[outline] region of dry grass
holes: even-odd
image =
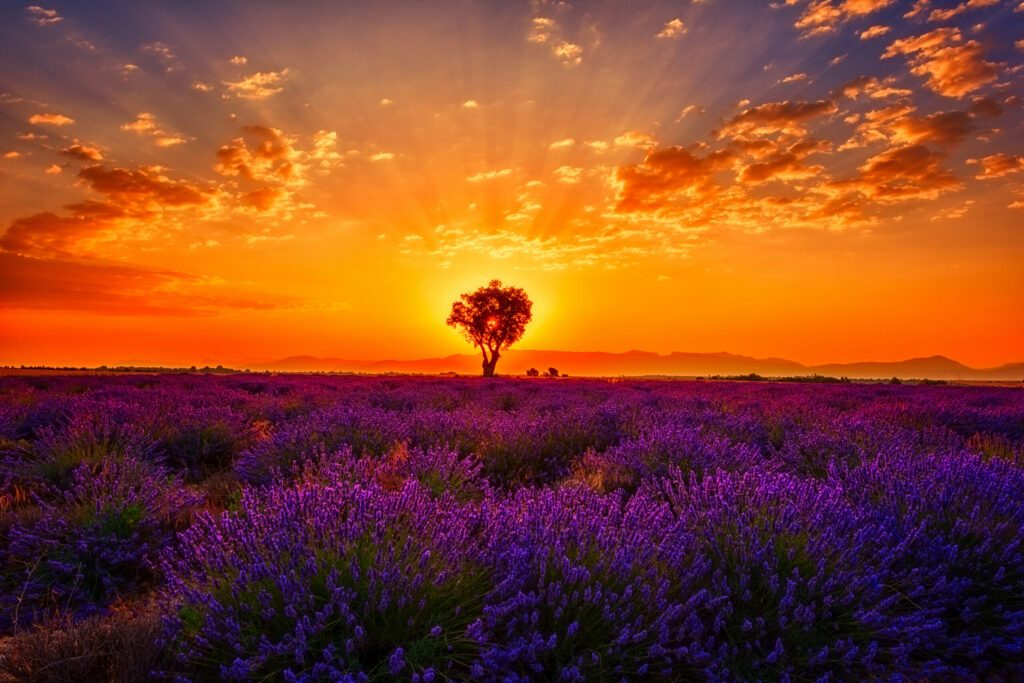
[[[164,665],[164,656],[155,643],[161,628],[159,615],[152,611],[136,612],[120,611],[107,616],[97,616],[75,623],[65,619],[48,622],[0,641],[0,681],[16,681],[28,683],[55,683],[59,682],[92,683],[131,683],[152,680],[150,673]]]

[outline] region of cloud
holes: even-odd
[[[838,3],[831,0],[812,0],[795,23],[795,27],[801,30],[805,36],[812,36],[833,31],[843,22],[853,18],[869,15],[894,3],[896,0],[844,0]]]
[[[574,146],[576,142],[574,138],[566,138],[550,143],[548,148],[553,150],[556,149],[564,149],[569,148]]]
[[[212,90],[212,86],[209,84],[202,81],[196,80],[191,85],[191,89],[200,92],[208,92]]]
[[[546,43],[550,41],[557,26],[555,20],[547,17],[535,17],[531,19],[530,29],[527,36],[527,41],[535,43]]]
[[[154,291],[174,284],[186,277],[176,273],[117,265],[34,258],[10,253],[0,253],[0,307],[51,310],[79,310],[120,315],[189,314],[189,310],[154,301]]]
[[[680,37],[686,33],[687,29],[683,22],[679,18],[675,18],[668,21],[660,31],[654,36],[659,39],[671,39]]]
[[[295,307],[301,302],[281,296],[263,293],[253,295],[225,290],[219,285],[182,272],[147,268],[117,263],[63,259],[46,259],[0,252],[0,308],[15,309],[79,311],[109,315],[144,316],[209,316],[224,310],[270,310]]]
[[[691,103],[682,109],[675,121],[678,122],[691,115],[700,115],[705,113],[705,108]]]
[[[170,179],[160,168],[143,166],[135,169],[115,168],[93,165],[82,169],[77,176],[84,186],[102,197],[64,206],[68,213],[43,212],[14,220],[0,239],[0,249],[13,253],[38,257],[65,258],[103,252],[111,245],[123,245],[131,239],[147,240],[164,228],[172,230],[178,212],[204,209],[212,204],[215,196],[215,191],[188,182]]]
[[[916,116],[914,106],[905,103],[897,104],[866,112],[858,122],[853,136],[841,146],[840,150],[855,149],[876,142],[883,142],[890,146],[930,144],[945,148],[949,148],[960,144],[978,129],[978,117],[991,118],[1002,113],[998,103],[980,97],[967,111],[936,112],[925,116]]]
[[[768,103],[750,108],[744,110],[725,123],[717,132],[718,138],[742,135],[772,135],[782,133],[793,135],[804,135],[806,124],[813,119],[821,116],[833,114],[839,110],[833,99],[814,101],[785,101]]]
[[[29,123],[37,125],[44,125],[63,126],[72,124],[76,121],[72,118],[61,114],[51,113],[41,113],[32,115],[28,120]]]
[[[178,57],[170,46],[162,42],[157,41],[145,44],[140,47],[142,52],[152,55],[163,63],[167,72],[171,72],[177,67]]]
[[[277,186],[266,186],[243,193],[238,200],[241,206],[261,212],[266,212],[271,210],[283,201],[287,199],[287,192],[284,188]]]
[[[950,8],[938,9],[932,10],[928,17],[928,21],[933,22],[947,21],[969,10],[984,7],[992,6],[998,4],[1001,0],[966,0]]]
[[[16,159],[21,157],[23,153],[16,151],[9,151],[3,154],[3,158],[8,159]]]
[[[215,172],[225,176],[237,176],[251,181],[298,184],[302,182],[302,174],[301,153],[294,148],[295,139],[285,135],[281,130],[265,126],[251,125],[242,127],[244,135],[221,147],[216,154],[217,162],[214,167]]]
[[[49,212],[39,213],[13,221],[0,239],[0,248],[8,252],[27,255],[48,256],[70,256],[78,243],[88,238],[92,238],[111,229],[114,224],[106,217],[91,215],[86,210],[69,216],[63,216]]]
[[[984,157],[980,160],[976,159],[971,159],[968,163],[980,165],[982,170],[975,177],[979,179],[990,179],[999,178],[1014,173],[1024,171],[1024,157],[1010,155],[1003,153],[999,153]]]
[[[234,179],[228,198],[234,200],[236,208],[264,219],[292,219],[298,212],[316,210],[315,205],[297,200],[297,192],[309,184],[309,170],[324,176],[343,163],[343,156],[337,151],[338,135],[334,131],[318,130],[310,138],[310,147],[303,149],[298,147],[299,139],[273,127],[250,125],[241,127],[243,135],[218,148],[214,170],[219,174]],[[388,152],[380,152],[369,157],[371,161],[387,160],[395,156]],[[266,236],[265,240],[281,236]]]
[[[136,169],[114,168],[108,169],[101,165],[85,167],[78,175],[95,191],[108,196],[116,202],[115,208],[119,211],[140,212],[168,208],[203,205],[211,200],[211,192],[197,185],[184,181],[175,181],[166,176],[161,168],[149,166],[142,166]]]
[[[379,102],[379,106],[385,107],[390,106],[394,104],[394,100],[393,100],[389,98],[382,98]]]
[[[536,16],[531,19],[530,27],[526,37],[528,42],[547,46],[551,54],[565,65],[570,67],[579,65],[582,61],[583,50],[581,46],[564,39],[558,22],[553,18],[542,16]]]
[[[337,133],[333,131],[319,130],[313,136],[313,147],[309,157],[316,163],[321,174],[328,172],[331,168],[341,163],[342,156],[337,151]]]
[[[945,154],[931,150],[920,144],[906,146],[889,149],[871,157],[858,168],[858,172],[854,177],[832,183],[832,187],[857,190],[873,200],[884,202],[897,202],[912,199],[933,199],[944,193],[961,188],[962,184],[952,172],[942,166]]]
[[[779,83],[784,84],[795,82],[800,82],[804,81],[808,79],[808,75],[805,73],[795,73],[779,80]]]
[[[40,6],[34,5],[25,8],[31,22],[39,26],[46,26],[55,24],[61,22],[63,19],[55,9],[46,9]]]
[[[985,60],[983,47],[975,40],[963,41],[960,31],[955,28],[939,28],[927,33],[893,42],[883,55],[883,59],[901,55],[906,56],[911,64],[911,72],[926,79],[926,86],[933,91],[947,97],[956,98],[962,97],[995,80],[998,76],[997,69],[999,65]]]
[[[504,168],[498,170],[482,171],[467,177],[465,181],[472,183],[478,183],[510,176],[513,171],[509,168]]]
[[[183,144],[188,141],[182,134],[167,132],[160,127],[154,115],[148,112],[140,112],[135,120],[121,125],[121,130],[132,132],[153,137],[156,145],[160,147],[169,147]]]
[[[229,93],[239,98],[251,100],[261,100],[270,97],[283,91],[283,83],[286,79],[289,70],[286,68],[278,72],[271,71],[265,72],[257,72],[238,81],[224,81]]]
[[[883,36],[892,31],[891,27],[882,25],[874,25],[863,31],[859,35],[860,39],[863,41]]]
[[[233,57],[228,61],[233,65],[243,65],[247,64],[248,60],[245,56],[238,55]]]
[[[61,154],[80,161],[89,162],[94,162],[104,160],[99,146],[80,143],[76,141],[74,143],[60,151]]]
[[[461,107],[467,109],[476,109],[480,107],[479,103],[473,99],[469,99],[462,102]]]
[[[731,167],[735,159],[731,152],[723,151],[701,156],[681,147],[673,146],[649,151],[642,163],[620,167],[616,170],[615,177],[618,187],[616,210],[623,213],[640,212],[657,212],[674,205],[695,206],[715,195],[718,189],[713,179],[715,173]]]
[[[911,90],[894,87],[895,79],[891,77],[884,79],[880,79],[874,76],[860,76],[849,81],[835,91],[833,97],[845,97],[849,99],[858,99],[862,94],[866,94],[873,99],[884,99],[892,97],[908,97],[913,94]]]
[[[389,161],[394,159],[396,155],[394,153],[386,151],[374,153],[368,158],[373,162],[385,161]]]
[[[563,165],[555,170],[553,174],[559,182],[567,184],[575,184],[579,182],[583,172],[582,168]]]
[[[581,64],[583,51],[581,46],[563,40],[552,46],[552,54],[568,66],[575,66]]]
[[[649,148],[656,145],[656,141],[649,135],[640,131],[633,130],[622,133],[614,139],[614,145],[618,147],[630,147]]]
[[[97,51],[97,47],[91,42],[77,33],[73,32],[64,37],[67,41],[76,47],[87,52],[94,53]]]
[[[939,112],[923,117],[905,116],[893,121],[890,127],[893,137],[897,142],[910,144],[931,143],[947,146],[955,145],[964,141],[975,128],[972,115],[967,112],[956,111],[952,112]]]
[[[741,182],[755,184],[773,180],[783,180],[788,181],[806,179],[820,174],[825,169],[820,165],[808,165],[804,162],[810,155],[831,150],[831,142],[816,140],[802,140],[782,149],[775,150],[763,156],[758,161],[743,168],[739,176]]]

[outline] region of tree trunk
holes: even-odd
[[[483,372],[483,377],[493,377],[495,374],[495,367],[500,356],[498,352],[493,351],[489,360],[485,360],[482,364]]]

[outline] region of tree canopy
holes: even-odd
[[[447,324],[461,332],[467,340],[481,350],[483,375],[487,377],[493,376],[501,352],[520,339],[532,317],[532,302],[523,289],[516,287],[503,287],[500,280],[494,279],[486,286],[469,293],[462,294],[459,300],[453,303]]]

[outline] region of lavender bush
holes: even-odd
[[[40,503],[40,514],[30,521],[17,522],[8,529],[4,573],[3,613],[9,625],[25,624],[55,613],[87,615],[107,607],[118,596],[129,595],[153,581],[153,564],[158,554],[172,539],[174,530],[184,521],[183,514],[198,501],[161,470],[134,459],[109,459],[94,469],[86,464],[73,471],[68,489]]]

